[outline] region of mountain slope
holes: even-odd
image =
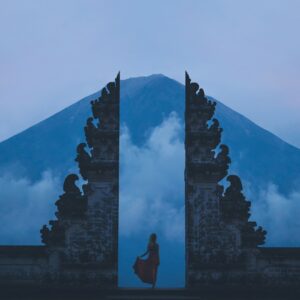
[[[76,145],[84,140],[83,129],[86,120],[90,113],[90,101],[98,96],[98,92],[85,98],[47,119],[16,135],[0,144],[0,169],[3,174],[10,169],[17,176],[26,176],[34,181],[40,178],[43,171],[50,169],[56,174],[63,176],[72,168],[76,167],[74,160],[76,153]],[[280,192],[287,193],[296,187],[300,180],[300,150],[288,144],[269,132],[256,125],[246,118],[219,102],[215,113],[223,128],[223,142],[229,145],[233,162],[232,170],[238,172],[244,180],[252,184],[253,188],[266,185],[271,182],[278,186]],[[121,124],[126,124],[130,131],[133,142],[138,145],[142,145],[153,128],[161,123],[172,111],[176,111],[182,120],[184,115],[184,85],[162,75],[153,75],[146,77],[130,78],[121,82]]]

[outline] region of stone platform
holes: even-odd
[[[0,299],[3,300],[72,300],[277,300],[300,299],[300,291],[283,289],[269,290],[260,290],[237,288],[231,290],[227,289],[213,288],[209,288],[193,290],[185,289],[140,289],[120,288],[113,290],[102,291],[104,290],[82,289],[78,288],[71,290],[64,290],[25,288],[24,289],[12,290],[4,289],[0,287]]]

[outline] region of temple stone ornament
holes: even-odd
[[[226,285],[230,286],[237,285],[264,286],[275,283],[282,286],[294,285],[296,278],[300,279],[300,249],[276,248],[266,248],[260,247],[265,243],[266,232],[261,226],[257,226],[256,222],[249,220],[250,215],[251,202],[245,199],[241,179],[236,175],[228,175],[228,169],[231,162],[228,145],[220,144],[222,129],[218,121],[214,116],[216,102],[209,99],[197,83],[193,83],[186,72],[185,143],[185,183],[186,237],[186,285],[190,288],[195,288],[203,286]],[[229,185],[224,192],[224,186],[220,183],[226,179]],[[290,253],[290,257],[284,253]],[[268,255],[272,253],[272,258]]]
[[[117,287],[118,278],[117,274],[118,268],[118,224],[119,202],[119,141],[120,89],[120,75],[103,89],[100,97],[91,102],[91,114],[84,128],[87,143],[80,143],[77,147],[77,155],[75,159],[79,167],[79,174],[70,174],[66,176],[63,186],[64,192],[55,203],[57,210],[55,214],[56,219],[41,227],[41,241],[46,246],[14,246],[0,247],[0,284],[8,280],[8,283],[25,282],[45,286],[62,286],[67,287],[90,286],[102,289],[113,288]],[[14,253],[15,261],[9,258],[10,253]],[[4,259],[5,267],[1,263]]]
[[[118,75],[115,81],[110,83],[102,90],[100,98],[91,102],[92,116],[87,119],[87,123],[84,129],[87,143],[80,143],[77,148],[77,156],[75,160],[78,164],[81,176],[86,182],[82,187],[82,192],[74,183],[80,179],[76,174],[71,174],[66,177],[64,184],[64,193],[56,203],[57,209],[56,215],[57,219],[49,222],[50,228],[44,224],[41,230],[42,241],[46,246],[48,253],[59,258],[59,268],[53,277],[51,273],[49,278],[63,280],[70,283],[93,284],[101,286],[117,286],[118,252],[118,219],[119,197],[119,127],[120,76]]]

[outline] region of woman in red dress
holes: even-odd
[[[152,284],[152,288],[154,288],[156,284],[157,274],[158,267],[160,263],[159,256],[159,246],[157,242],[156,243],[157,238],[156,234],[152,233],[150,236],[148,245],[147,250],[144,254],[139,257],[137,257],[136,261],[133,267],[135,272],[137,275],[143,282]],[[147,259],[142,259],[140,258],[144,256],[147,255],[148,253],[148,255]]]

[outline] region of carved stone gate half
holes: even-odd
[[[46,225],[41,229],[42,241],[46,244],[51,261],[51,268],[49,272],[49,279],[58,282],[66,282],[74,285],[78,283],[106,287],[116,287],[118,280],[118,226],[119,204],[119,144],[120,124],[119,120],[120,110],[120,73],[114,81],[109,83],[102,90],[101,95],[96,101],[91,101],[92,115],[88,118],[85,128],[86,143],[78,144],[76,160],[79,166],[81,177],[88,182],[82,186],[83,193],[74,183],[79,179],[76,174],[71,174],[66,177],[64,184],[64,193],[56,203],[57,209],[56,215],[57,220],[49,222],[50,228]]]
[[[259,278],[255,262],[259,252],[257,246],[264,243],[266,232],[254,222],[249,220],[251,203],[246,200],[242,192],[242,186],[240,178],[235,175],[227,176],[230,185],[223,194],[224,188],[219,182],[226,177],[230,162],[228,145],[220,144],[222,130],[217,119],[213,118],[216,106],[216,102],[207,98],[197,83],[192,83],[186,72],[186,99],[185,122],[185,172],[186,246],[186,285],[191,288],[201,285],[221,283],[230,285],[245,282],[257,282]]]

